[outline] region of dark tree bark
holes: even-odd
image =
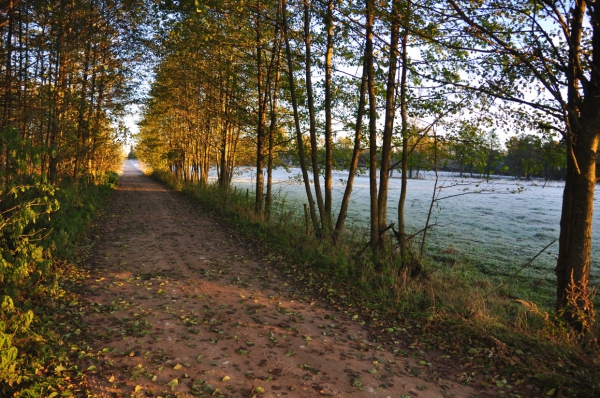
[[[373,30],[375,5],[373,0],[366,0],[366,38],[365,61],[367,70],[367,74],[369,106],[369,171],[370,193],[370,241],[375,263],[379,264],[380,239],[379,216],[377,185],[377,116],[375,86],[373,47],[373,40],[374,34]]]
[[[263,211],[263,196],[264,182],[263,178],[264,158],[264,145],[265,135],[266,113],[266,99],[263,84],[262,46],[261,17],[261,4],[259,0],[257,3],[256,32],[256,51],[257,73],[258,101],[258,116],[256,161],[256,187],[255,214],[261,216]]]
[[[383,231],[387,226],[388,191],[392,144],[396,107],[396,77],[398,66],[398,51],[400,20],[399,17],[399,9],[400,5],[398,0],[392,1],[391,20],[390,44],[389,55],[389,65],[386,92],[385,116],[382,143],[382,151],[380,169],[378,204],[379,213],[378,220],[379,230]],[[384,234],[380,234],[380,245],[383,245]]]
[[[365,48],[365,54],[363,63],[361,85],[360,83],[359,102],[357,112],[357,119],[355,129],[354,146],[348,174],[348,177],[337,220],[335,230],[337,240],[343,232],[347,216],[350,199],[353,188],[353,184],[358,164],[361,148],[361,143],[362,127],[366,101],[367,81],[366,52]]]
[[[295,83],[293,75],[293,64],[291,50],[288,33],[287,10],[286,0],[280,0],[282,7],[282,22],[283,32],[286,48],[286,53],[288,72],[290,95],[294,116],[295,129],[298,148],[299,159],[308,202],[311,220],[314,228],[318,229],[319,223],[316,212],[314,200],[312,194],[306,161],[306,157],[304,149],[303,138],[300,126],[300,121],[296,94],[295,89]]]
[[[266,217],[270,219],[272,203],[272,176],[274,156],[274,149],[275,131],[277,127],[277,114],[278,98],[281,72],[280,74],[281,50],[283,37],[276,34],[276,40],[274,43],[273,55],[275,58],[273,63],[274,65],[274,86],[270,91],[270,121],[268,139],[268,154],[267,177],[267,189],[265,203],[265,207]]]
[[[314,99],[312,84],[312,67],[310,21],[310,7],[309,0],[304,0],[304,30],[305,52],[305,70],[306,88],[307,102],[309,114],[309,125],[311,148],[311,156],[313,172],[313,182],[317,204],[319,212],[321,228],[316,229],[320,231],[326,224],[326,215],[321,188],[320,183],[318,155],[318,147],[316,133],[316,127]]]
[[[407,84],[408,62],[407,46],[408,42],[408,28],[405,28],[402,40],[401,56],[402,60],[402,70],[400,80],[400,101],[402,145],[401,172],[401,189],[398,206],[398,237],[400,249],[400,254],[403,262],[409,260],[408,245],[405,222],[405,206],[407,190],[407,170],[408,168],[409,144],[408,117],[407,112]]]

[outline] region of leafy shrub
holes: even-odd
[[[45,184],[17,185],[0,194],[0,396],[9,396],[29,388],[39,391],[48,389],[43,386],[59,382],[51,377],[43,378],[40,369],[47,369],[51,362],[55,363],[57,354],[53,347],[58,337],[46,323],[49,318],[45,312],[53,310],[64,293],[58,282],[64,273],[64,260],[69,257],[76,241],[84,234],[89,223],[117,180],[116,173],[106,173],[100,185],[65,186],[60,189]]]
[[[51,186],[40,184],[35,186],[16,186],[6,192],[0,199],[1,208],[0,213],[0,294],[15,297],[38,281],[48,266],[48,261],[44,259],[43,248],[37,244],[45,229],[36,227],[36,223],[45,216],[58,209],[59,205],[54,196],[55,191]]]

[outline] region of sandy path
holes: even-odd
[[[323,309],[319,303],[297,293],[287,284],[283,273],[278,274],[229,228],[217,223],[177,194],[168,191],[139,172],[132,163],[127,162],[117,191],[112,200],[91,262],[92,272],[84,287],[91,307],[84,319],[89,344],[97,351],[104,351],[95,371],[88,378],[90,391],[100,397],[145,396],[303,397],[324,396],[349,397],[469,397],[483,393],[442,377],[443,371],[433,363],[419,365],[419,361],[380,347],[367,339],[367,331],[343,314]]]

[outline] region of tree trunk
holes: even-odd
[[[256,49],[257,71],[258,103],[258,115],[257,138],[256,161],[256,187],[255,214],[261,217],[263,209],[263,196],[264,182],[263,178],[264,158],[264,148],[266,113],[266,98],[264,94],[262,70],[261,15],[261,6],[260,1],[257,3],[256,36],[257,44]]]
[[[0,125],[0,134],[7,134],[6,130],[9,126],[12,118],[11,113],[12,109],[13,73],[12,56],[13,46],[12,41],[14,22],[14,5],[13,0],[10,0],[8,5],[7,14],[8,19],[7,24],[8,31],[6,41],[6,59],[4,75],[5,80],[3,98],[4,99],[2,119]],[[0,148],[1,154],[0,162],[4,160],[4,175],[5,191],[9,189],[9,182],[11,178],[10,167],[11,167],[10,163],[9,144],[5,144],[5,148]]]
[[[593,56],[589,80],[582,82],[581,62],[583,26],[587,3],[579,0],[572,9],[571,30],[567,75],[568,81],[568,115],[566,119],[567,131],[565,138],[567,145],[567,175],[565,185],[560,226],[559,251],[556,270],[557,282],[557,292],[556,311],[576,330],[583,331],[591,328],[594,321],[593,316],[594,312],[589,287],[591,263],[592,230],[594,193],[597,180],[596,173],[596,162],[600,129],[600,27],[597,22],[600,17],[600,5],[592,2],[588,11],[591,16],[593,31],[592,40]]]
[[[334,39],[333,35],[334,31],[333,11],[334,5],[333,1],[329,0],[327,4],[327,10],[325,20],[325,26],[327,30],[327,38],[325,64],[325,175],[324,179],[325,195],[325,214],[323,227],[326,234],[330,233],[332,226],[332,172],[333,144],[332,119],[332,91],[331,87],[332,79],[332,64]]]
[[[339,239],[344,229],[346,219],[351,195],[353,188],[354,179],[358,165],[358,161],[360,156],[362,126],[366,100],[367,78],[366,55],[364,57],[361,83],[359,96],[359,103],[357,113],[357,120],[355,130],[354,147],[349,169],[347,182],[341,204],[335,229],[336,233],[336,239]]]
[[[574,156],[567,156],[567,176],[564,189],[559,242],[559,252],[556,270],[557,282],[557,296],[556,309],[576,330],[583,331],[591,326],[593,310],[593,304],[590,298],[589,282],[591,265],[592,229],[594,194],[596,183],[596,155],[598,147],[598,131],[600,131],[600,120],[596,114],[592,118],[585,120],[582,116],[579,121],[586,129],[577,132],[577,144],[572,146]]]
[[[229,187],[229,168],[230,166],[228,160],[230,156],[230,131],[232,127],[229,119],[230,107],[231,109],[230,103],[234,84],[229,76],[225,72],[223,79],[224,83],[221,84],[220,95],[221,101],[220,105],[221,109],[221,118],[223,119],[221,122],[221,142],[219,150],[220,160],[220,165],[219,186],[224,189]]]
[[[408,243],[405,224],[405,205],[407,188],[408,152],[409,131],[408,130],[407,99],[407,77],[408,67],[407,63],[408,59],[407,49],[408,35],[408,28],[406,28],[403,33],[401,53],[402,61],[402,71],[400,81],[400,105],[402,129],[401,130],[402,137],[401,182],[401,189],[398,206],[398,237],[400,248],[400,253],[403,263],[408,260]]]
[[[298,148],[299,160],[308,201],[310,214],[314,229],[317,229],[319,224],[316,213],[315,205],[311,190],[307,167],[302,134],[300,126],[300,120],[298,110],[297,99],[295,91],[295,84],[293,74],[293,66],[292,57],[288,34],[287,12],[286,8],[287,8],[286,0],[279,0],[282,5],[282,16],[284,40],[285,40],[289,82],[290,90],[290,98],[292,103],[297,141]]]
[[[83,73],[80,94],[81,92],[81,96],[79,108],[77,131],[75,147],[75,156],[73,174],[74,184],[78,184],[80,170],[82,157],[84,156],[82,148],[82,139],[84,135],[84,131],[87,127],[88,120],[87,122],[85,115],[88,107],[87,98],[87,90],[88,76],[90,63],[91,43],[86,46],[85,58],[83,66]]]
[[[267,184],[267,189],[265,203],[265,210],[267,219],[269,219],[271,214],[272,198],[272,178],[274,151],[274,143],[277,118],[277,104],[281,72],[280,74],[281,48],[282,44],[281,41],[282,37],[280,36],[274,49],[274,54],[276,57],[276,61],[274,66],[275,80],[273,89],[271,90],[270,101],[270,123],[268,136],[269,140],[268,145]]]
[[[379,263],[380,238],[377,184],[377,116],[375,86],[373,50],[373,42],[374,4],[374,0],[367,0],[366,3],[366,63],[368,82],[369,110],[369,138],[370,152],[369,156],[370,208],[370,227],[371,231],[370,236],[370,241],[375,264]]]
[[[229,176],[228,167],[229,147],[228,143],[229,127],[229,122],[225,121],[222,133],[221,141],[220,154],[220,165],[219,186],[222,188],[229,188],[228,174]]]
[[[380,168],[380,179],[379,184],[378,207],[379,211],[378,218],[379,230],[383,231],[387,226],[388,189],[389,185],[389,170],[391,158],[392,141],[396,108],[395,104],[396,86],[396,76],[398,65],[399,19],[399,9],[400,5],[398,0],[393,0],[392,5],[391,16],[392,20],[390,38],[389,66],[386,93],[385,118],[382,142],[382,152]],[[380,235],[380,240],[383,250],[383,243],[384,235]]]
[[[316,126],[313,91],[312,86],[312,76],[311,67],[312,63],[311,48],[310,19],[310,11],[309,0],[304,0],[304,30],[305,52],[305,72],[307,101],[309,114],[309,125],[311,148],[311,153],[315,194],[321,223],[321,229],[326,225],[326,214],[320,184],[318,156],[318,147],[316,133]]]

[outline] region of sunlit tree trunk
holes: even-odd
[[[79,179],[79,175],[83,153],[83,142],[84,132],[87,128],[87,122],[86,115],[88,107],[87,94],[88,76],[90,64],[91,43],[87,43],[83,67],[83,73],[81,87],[81,96],[80,100],[75,150],[75,157],[73,173],[74,183],[77,184]]]
[[[12,120],[13,78],[13,64],[12,60],[13,48],[13,37],[15,14],[15,5],[13,0],[9,0],[7,11],[7,19],[6,23],[7,31],[6,35],[5,64],[3,91],[3,106],[2,119],[0,123],[0,134],[4,135],[9,134],[7,130]],[[5,185],[4,190],[8,189],[9,182],[11,178],[10,167],[11,169],[9,150],[9,145],[4,142],[4,148],[0,148],[1,157],[0,159],[4,165],[4,181]]]
[[[567,156],[567,176],[564,189],[562,211],[560,226],[559,253],[556,270],[557,282],[557,311],[564,314],[566,320],[581,331],[591,325],[584,325],[582,321],[593,312],[593,305],[590,299],[589,279],[591,267],[592,228],[593,216],[594,194],[596,183],[596,154],[598,147],[598,131],[600,131],[600,123],[597,108],[592,110],[593,115],[591,119],[580,118],[580,122],[585,124],[584,131],[578,132],[577,137],[577,145],[573,145],[573,156]],[[600,102],[596,101],[595,107],[600,107]]]
[[[276,45],[274,48],[273,54],[276,58],[274,68],[274,86],[270,92],[270,121],[268,139],[268,154],[267,177],[267,187],[265,203],[265,207],[266,217],[270,219],[272,203],[272,178],[274,155],[274,149],[275,131],[277,127],[277,115],[278,97],[281,72],[280,71],[282,36],[276,37]]]
[[[325,214],[323,227],[326,233],[333,227],[332,212],[332,172],[333,150],[332,113],[332,67],[334,36],[334,25],[333,14],[334,4],[332,0],[328,0],[325,21],[325,27],[327,30],[326,53],[325,60],[325,153],[325,174],[324,178],[325,198],[325,202],[324,206]]]
[[[257,14],[255,26],[256,30],[256,51],[258,99],[258,121],[256,141],[257,142],[256,157],[256,189],[255,214],[260,216],[263,212],[264,186],[263,174],[264,162],[264,147],[265,135],[266,113],[266,91],[263,85],[262,34],[261,29],[261,4],[259,0],[257,3]]]
[[[556,309],[575,329],[582,330],[590,328],[594,313],[589,286],[590,279],[594,193],[597,181],[596,172],[596,162],[600,129],[600,24],[600,5],[593,3],[588,11],[594,19],[592,40],[593,56],[590,76],[583,88],[579,69],[581,64],[581,45],[586,7],[586,1],[576,1],[571,22],[571,44],[569,48],[568,91],[568,106],[571,111],[568,118],[567,147],[567,174],[564,191],[560,226],[559,251],[556,270],[557,280],[557,300]]]

